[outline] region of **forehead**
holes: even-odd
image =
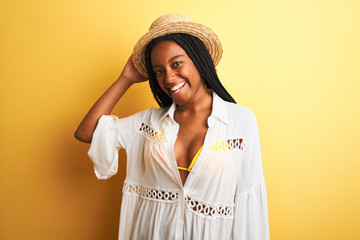
[[[165,41],[161,42],[155,46],[153,48],[151,52],[151,62],[162,61],[166,61],[174,57],[174,56],[183,55],[186,57],[188,57],[186,53],[178,44],[173,41]]]

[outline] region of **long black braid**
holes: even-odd
[[[194,36],[188,34],[182,33],[174,33],[159,37],[154,39],[147,45],[145,55],[145,59],[147,71],[149,79],[149,84],[155,99],[160,107],[166,107],[171,105],[173,101],[160,87],[157,81],[156,76],[152,68],[151,61],[151,52],[154,47],[158,44],[164,41],[173,41],[179,45],[186,52],[189,57],[193,62],[195,66],[204,80],[207,88],[212,90],[216,92],[223,100],[230,102],[236,103],[232,97],[227,91],[221,83],[217,75],[214,64],[210,55],[204,44],[201,40]]]

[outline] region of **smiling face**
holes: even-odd
[[[181,106],[187,104],[194,103],[200,99],[204,94],[208,94],[202,80],[199,72],[191,60],[183,49],[179,45],[172,41],[162,41],[151,50],[151,64],[159,85],[164,92],[175,101],[176,104]]]

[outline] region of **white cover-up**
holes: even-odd
[[[125,148],[127,155],[127,164],[126,177],[123,187],[119,233],[119,239],[123,240],[132,239],[154,239],[158,240],[177,239],[192,239],[223,240],[230,239],[253,240],[261,240],[270,239],[266,188],[263,174],[259,135],[256,118],[250,110],[242,106],[224,101],[215,93],[213,93],[212,113],[208,120],[208,129],[203,145],[203,149],[188,176],[184,185],[182,183],[173,150],[179,127],[174,118],[175,104],[169,107],[157,109],[153,108],[137,113],[127,118],[119,119],[115,116],[105,115],[101,117],[94,133],[90,149],[88,153],[94,164],[96,176],[100,179],[107,179],[116,173],[118,169],[118,148]]]

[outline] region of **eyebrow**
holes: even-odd
[[[184,57],[184,55],[182,54],[178,55],[177,55],[171,58],[170,58],[168,62],[170,62],[179,57]],[[153,65],[152,68],[158,67],[162,67],[159,65]]]

